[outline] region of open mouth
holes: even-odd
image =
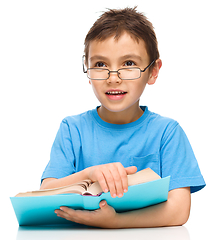
[[[111,95],[123,95],[127,93],[128,92],[118,91],[109,91],[104,94]]]

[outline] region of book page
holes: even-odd
[[[128,186],[136,185],[142,183],[153,181],[162,178],[159,175],[149,168],[142,170],[133,174],[127,176],[128,178]]]
[[[98,182],[93,182],[95,183],[91,183],[93,184],[89,186],[87,191],[82,194],[84,195],[94,195],[94,196],[98,195],[103,192],[101,187],[100,186]]]
[[[91,180],[86,180],[67,186],[66,186],[58,188],[48,189],[43,190],[33,191],[22,193],[17,194],[15,197],[21,197],[46,196],[60,194],[74,193],[81,194],[85,192],[92,183]]]

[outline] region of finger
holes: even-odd
[[[109,205],[108,204],[105,200],[102,200],[99,204],[100,209],[97,210],[99,210],[106,211],[111,210],[115,212],[115,209]]]
[[[117,195],[116,187],[115,182],[112,171],[114,171],[110,169],[106,167],[106,168],[103,169],[103,174],[109,190],[112,197],[116,197]],[[110,167],[109,165],[108,167]]]
[[[72,221],[78,223],[83,223],[84,219],[86,219],[85,213],[87,213],[83,210],[76,210],[66,207],[60,207],[60,210],[55,210],[55,214],[56,213],[58,217],[65,218],[67,220]]]
[[[99,184],[101,187],[103,192],[108,192],[108,186],[104,175],[102,171],[98,171],[97,175],[97,179],[99,183]]]
[[[137,167],[136,166],[133,166],[125,168],[127,174],[133,174],[137,171]]]
[[[116,195],[119,197],[122,197],[124,192],[122,180],[123,172],[123,169],[125,173],[124,173],[126,176],[126,173],[124,169],[124,168],[121,163],[117,163],[112,165],[111,164],[110,169],[111,173],[113,178],[116,191]]]
[[[123,190],[122,194],[128,191],[128,182],[127,173],[124,167],[122,166],[118,166],[118,170],[121,178],[122,188],[122,192]]]
[[[58,210],[55,210],[55,214],[56,213],[58,217],[64,218],[71,221],[70,217],[71,217],[67,212],[60,209],[56,209]]]
[[[102,209],[103,209],[107,206],[107,202],[104,200],[103,200],[99,203],[99,207]]]

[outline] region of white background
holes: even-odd
[[[21,0],[17,1],[1,0],[0,5],[0,111],[0,161],[1,207],[1,230],[8,230],[8,239],[16,239],[18,225],[9,198],[19,192],[38,189],[40,185],[40,177],[49,159],[50,150],[61,121],[66,116],[76,114],[95,108],[99,104],[92,91],[87,78],[82,71],[82,59],[85,35],[96,19],[108,8],[120,8],[138,5],[138,10],[144,13],[153,24],[158,38],[160,54],[163,64],[159,77],[155,85],[147,87],[141,99],[141,105],[147,105],[151,111],[176,119],[184,129],[190,141],[207,184],[206,188],[192,196],[192,207],[190,219],[185,226],[193,240],[196,236],[203,237],[211,228],[211,218],[214,214],[214,205],[210,199],[214,184],[213,169],[215,157],[215,129],[214,124],[215,120],[214,105],[215,101],[214,92],[215,86],[214,67],[215,43],[214,24],[214,2],[210,0],[199,1],[189,0],[174,1],[170,0],[97,1],[47,0]]]

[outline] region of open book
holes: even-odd
[[[10,198],[18,221],[20,226],[33,225],[68,224],[72,223],[62,218],[57,217],[54,211],[62,206],[66,206],[75,209],[95,210],[99,208],[100,201],[104,200],[118,212],[130,211],[131,210],[138,209],[163,202],[167,200],[169,188],[170,176],[162,178],[149,168],[148,168],[128,176],[128,191],[120,198],[111,198],[110,192],[106,193],[103,193],[100,186],[97,182],[92,183],[89,179],[72,185],[54,189],[33,191],[32,192],[20,193],[15,196]]]
[[[85,180],[80,182],[70,185],[58,188],[49,189],[43,190],[33,191],[22,193],[17,194],[15,197],[27,197],[44,196],[73,193],[84,195],[90,195],[97,196],[101,194],[102,190],[98,182],[94,182],[94,183],[90,180]],[[160,179],[160,176],[154,172],[154,171],[149,168],[143,170],[127,176],[128,178],[128,186],[130,186],[155,180]]]

